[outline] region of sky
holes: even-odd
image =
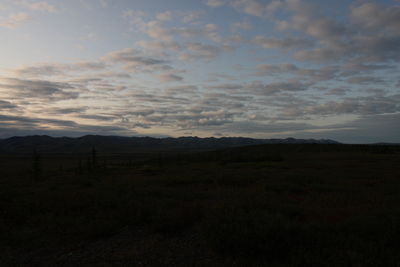
[[[0,0],[0,138],[39,134],[55,136],[80,136],[88,134],[133,136],[176,137],[181,136],[218,137],[241,136],[257,138],[301,138],[332,139],[347,143],[400,142],[400,0],[363,1],[336,0],[134,0]]]

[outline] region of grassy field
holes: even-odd
[[[71,155],[0,155],[0,266],[400,266],[400,147],[380,146],[319,145],[262,145],[205,152],[179,153],[171,151],[114,155],[101,152]]]

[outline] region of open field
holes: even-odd
[[[205,152],[135,151],[130,154],[103,154],[98,150],[94,156],[89,150],[87,154],[64,154],[20,155],[0,155],[0,266],[400,266],[400,146],[302,145],[262,145]]]

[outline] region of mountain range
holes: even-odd
[[[138,151],[179,149],[204,150],[254,145],[265,144],[339,144],[339,142],[327,139],[322,139],[318,140],[312,139],[297,139],[293,138],[279,139],[257,139],[241,137],[224,137],[218,138],[210,137],[206,138],[192,137],[164,138],[142,137],[103,136],[95,135],[88,135],[76,138],[64,137],[54,137],[43,135],[34,135],[36,136],[14,137],[0,140],[0,153],[31,153],[35,150],[41,153],[86,153],[94,147],[100,152],[115,153],[126,153]]]

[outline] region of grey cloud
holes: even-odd
[[[204,25],[203,27],[165,27],[164,23],[158,20],[145,21],[146,14],[141,14],[136,11],[129,11],[124,15],[136,29],[146,34],[152,38],[156,40],[161,41],[167,43],[174,43],[174,38],[178,36],[186,38],[200,37],[205,37],[213,41],[218,42],[222,40],[218,33],[217,25],[211,24]],[[185,24],[191,23],[199,17],[202,13],[201,11],[199,12],[186,12],[178,15],[182,16]]]
[[[198,28],[178,27],[167,28],[159,21],[150,21],[143,26],[141,30],[151,37],[157,40],[161,40],[165,42],[173,42],[175,36],[179,35],[180,36],[187,38],[198,36],[205,36],[210,38],[208,39],[213,39],[217,35],[215,27],[210,27],[212,28],[206,26],[202,28]]]
[[[128,95],[126,96],[132,97],[136,100],[138,101],[152,103],[156,103],[173,104],[175,105],[182,104],[184,105],[190,103],[190,99],[183,97],[177,97],[165,95],[160,95],[157,93],[144,93],[136,92]]]
[[[20,68],[15,70],[15,73],[18,75],[39,76],[49,76],[62,74],[63,72],[60,68],[54,65],[41,65],[37,66],[29,66]]]
[[[167,88],[166,90],[168,94],[180,94],[180,95],[184,94],[188,94],[193,95],[198,93],[198,88],[197,86],[189,85],[181,85],[183,86],[179,86],[171,87]]]
[[[318,69],[312,69],[300,68],[293,64],[261,64],[257,66],[257,71],[256,75],[265,76],[263,75],[280,74],[289,74],[298,76],[298,79],[302,80],[306,80],[308,79],[315,82],[331,80],[335,78],[339,72],[339,68],[335,66],[325,66]]]
[[[255,16],[261,17],[265,15],[267,11],[267,6],[264,4],[256,0],[233,0],[235,1],[231,1],[231,5],[238,10],[244,13]]]
[[[351,84],[359,84],[363,85],[376,84],[380,84],[385,82],[382,78],[369,76],[359,76],[355,77],[352,77],[347,79],[347,82]]]
[[[257,36],[253,39],[253,43],[254,43],[264,48],[269,48],[290,49],[294,49],[307,48],[313,46],[313,42],[307,39],[301,38],[289,38],[281,39],[269,37],[261,36]]]
[[[166,51],[172,51],[177,52],[181,50],[182,46],[178,43],[174,41],[167,42],[163,41],[146,41],[142,40],[138,42],[137,43],[137,44],[145,49],[157,52],[164,56],[166,55]]]
[[[183,80],[184,78],[178,75],[170,73],[165,73],[163,74],[162,74],[158,76],[160,80],[160,81],[165,82],[178,82]]]
[[[291,82],[275,82],[267,84],[265,84],[261,82],[256,81],[246,85],[247,86],[245,87],[254,93],[264,95],[270,95],[275,94],[279,92],[290,91],[303,91],[308,89],[310,85],[311,84],[302,83],[297,81]]]
[[[331,80],[337,77],[339,70],[339,68],[335,66],[325,66],[318,69],[298,69],[295,73],[300,76],[307,77],[313,81],[315,82]]]
[[[147,67],[158,68],[156,67],[165,68],[169,61],[162,59],[143,55],[143,53],[135,49],[131,48],[128,48],[117,51],[109,53],[107,56],[103,57],[103,60],[125,64],[126,68],[131,69],[142,69]],[[149,68],[146,69],[149,70]]]
[[[189,12],[184,12],[181,14],[183,17],[182,21],[185,23],[191,23],[195,24],[198,23],[198,19],[203,15],[204,15],[204,12],[202,11],[193,11]]]
[[[157,19],[161,21],[168,21],[172,19],[172,13],[169,11],[164,11],[166,12],[158,13],[156,16]]]
[[[353,63],[349,63],[344,66],[344,67],[346,70],[359,72],[367,72],[374,71],[385,70],[396,69],[396,66],[392,65],[384,64],[371,64]]]
[[[166,61],[149,57],[145,57],[140,55],[140,52],[132,48],[129,48],[113,52],[108,55],[104,58],[107,60],[118,62],[125,62],[136,64],[150,65],[159,64],[164,64],[167,62]]]
[[[306,83],[294,80],[295,81],[282,82],[278,82],[264,83],[260,81],[255,81],[248,83],[232,83],[226,84],[212,85],[207,87],[208,89],[217,90],[223,90],[234,91],[238,93],[245,94],[268,95],[272,95],[277,93],[284,92],[303,91],[308,89],[312,84],[310,83]]]
[[[218,7],[222,6],[226,4],[226,1],[224,0],[207,0],[206,3],[206,5],[213,7]]]
[[[232,83],[228,84],[220,84],[206,87],[213,90],[237,90],[242,89],[245,87],[241,84]]]
[[[400,35],[394,36],[389,36],[380,34],[370,35],[370,33],[365,33],[365,35],[360,35],[355,37],[351,48],[353,55],[357,58],[357,53],[361,53],[361,59],[367,62],[397,62],[400,58]]]
[[[207,5],[214,8],[223,6],[228,5],[235,9],[239,12],[249,15],[260,17],[269,17],[273,16],[275,12],[285,6],[285,1],[277,0],[270,1],[266,3],[265,1],[255,0],[208,0],[204,3]]]
[[[185,46],[187,52],[182,52],[180,56],[183,60],[209,60],[213,59],[218,56],[221,52],[226,51],[231,51],[233,48],[229,46],[217,46],[200,43],[196,43],[192,42],[193,43],[187,43]]]
[[[344,88],[334,88],[325,93],[328,95],[332,95],[341,96],[346,95],[349,90],[350,89]]]
[[[2,100],[0,100],[0,109],[4,110],[5,109],[17,109],[18,107],[18,106],[10,102]]]
[[[340,72],[340,76],[344,77],[349,76],[360,75],[364,75],[368,73],[373,73],[379,71],[384,71],[388,72],[397,70],[395,65],[387,64],[372,64],[354,63],[350,62],[342,66],[342,71]]]
[[[106,63],[93,61],[94,62],[86,61],[79,62],[68,64],[57,64],[43,63],[35,65],[21,67],[14,70],[14,73],[19,76],[27,76],[31,77],[48,76],[62,75],[68,72],[76,72],[93,71],[97,71],[106,69],[107,67]]]
[[[286,0],[286,7],[294,13],[290,20],[284,21],[277,21],[278,29],[282,30],[299,32],[315,40],[317,45],[314,47],[310,44],[294,55],[296,59],[308,61],[337,61],[342,59],[349,60],[356,60],[360,62],[394,62],[400,58],[400,35],[398,30],[400,23],[400,8],[396,6],[387,6],[371,3],[360,3],[353,5],[350,16],[347,24],[322,15],[316,7],[299,0]],[[265,42],[264,48],[282,47],[284,45]],[[291,49],[298,49],[299,47],[288,47]]]
[[[337,60],[342,58],[346,56],[351,56],[351,51],[343,48],[333,49],[325,47],[320,47],[318,48],[305,50],[297,51],[295,54],[295,58],[299,60],[306,61],[325,62]]]
[[[371,30],[384,31],[388,31],[395,34],[400,35],[399,31],[400,27],[400,6],[386,6],[371,2],[366,2],[361,4],[358,6],[354,6],[351,11],[351,17],[353,21],[361,26]]]
[[[179,126],[183,129],[193,129],[198,127],[211,126],[219,126],[228,123],[232,122],[234,114],[223,110],[218,110],[214,111],[202,111],[198,113],[194,113],[182,114],[170,116],[171,119],[176,120]]]
[[[297,15],[293,17],[293,21],[291,23],[291,27],[302,31],[311,36],[316,38],[322,42],[329,45],[333,45],[340,44],[344,35],[348,32],[348,29],[344,26],[333,20],[329,18],[316,17],[315,14],[304,14],[302,15]]]
[[[138,110],[126,112],[124,112],[124,114],[138,116],[147,116],[155,113],[156,112],[152,109],[141,109],[143,110]]]
[[[48,108],[42,111],[42,112],[46,112],[49,114],[57,115],[72,114],[85,112],[88,108],[89,107],[72,107],[70,108]]]
[[[287,73],[292,72],[298,70],[298,68],[293,64],[261,64],[257,66],[258,74],[260,75],[264,75],[278,73]]]
[[[14,78],[4,78],[0,80],[0,90],[4,88],[3,92],[13,97],[21,98],[33,98],[46,99],[56,101],[64,100],[69,99],[75,99],[79,97],[79,92],[76,92],[75,87],[67,83],[54,82],[50,81],[38,80],[25,80]]]
[[[79,136],[87,134],[128,135],[134,134],[135,132],[127,128],[113,125],[93,125],[79,124],[73,121],[52,119],[36,118],[21,116],[12,116],[0,115],[0,137],[8,137],[18,135],[47,134],[55,136]]]
[[[83,114],[78,116],[80,118],[93,120],[100,121],[114,121],[116,118],[113,116],[100,115],[88,114]]]
[[[348,98],[343,100],[339,102],[332,101],[321,104],[300,108],[297,110],[298,114],[325,115],[355,114],[360,115],[374,115],[400,112],[400,95],[385,96],[387,97],[379,96],[372,96],[356,98]]]
[[[132,126],[133,128],[137,128],[150,129],[152,125],[153,124],[146,123],[142,123],[137,122],[136,124],[135,122]]]
[[[102,62],[80,62],[72,64],[71,64],[66,68],[79,71],[80,70],[102,70],[106,68],[107,67],[106,63]]]

